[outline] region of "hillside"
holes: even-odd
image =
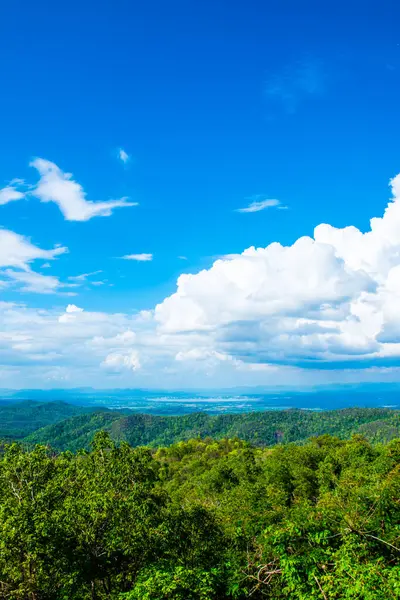
[[[120,413],[99,411],[78,415],[30,432],[23,441],[31,444],[38,443],[50,445],[59,450],[88,448],[95,433],[100,430],[108,431],[112,439],[118,442],[126,441],[133,446],[148,445],[155,447],[163,446],[197,437],[230,438],[239,438],[258,446],[267,446],[283,442],[301,442],[312,436],[327,434],[334,435],[344,439],[355,433],[360,433],[373,442],[387,441],[400,435],[400,412],[387,409],[374,409],[355,408],[333,411],[315,412],[299,410],[268,411],[238,414],[209,415],[205,413],[197,413],[188,415],[169,417],[139,414],[124,415]]]
[[[38,402],[30,400],[19,402],[5,402],[0,403],[0,439],[20,439],[41,428],[75,416],[93,411],[93,408],[89,408],[70,404],[62,401],[52,402]]]
[[[74,451],[85,448],[88,448],[94,436],[95,432],[101,430],[110,431],[111,425],[116,421],[122,420],[123,417],[121,413],[110,411],[92,411],[91,413],[81,414],[76,416],[42,428],[25,437],[24,441],[30,444],[44,444],[49,445],[58,450],[69,450]]]

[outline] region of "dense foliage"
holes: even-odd
[[[203,438],[209,436],[217,439],[238,437],[258,446],[265,446],[283,442],[302,442],[310,437],[325,434],[334,435],[344,439],[356,433],[361,433],[373,442],[384,442],[400,436],[400,411],[378,408],[353,408],[349,409],[317,412],[302,410],[288,410],[212,415],[201,413],[178,416],[158,416],[147,414],[130,414],[126,415],[113,411],[97,411],[86,414],[80,414],[34,431],[24,439],[29,443],[50,444],[58,450],[77,450],[81,448],[88,449],[96,431],[105,430],[109,432],[112,439],[118,442],[127,441],[131,446],[149,445],[155,447],[167,445],[199,436]]]
[[[41,403],[28,400],[21,402],[16,402],[0,403],[0,439],[9,439],[11,440],[20,439],[41,428],[75,416],[93,411],[93,409],[74,405],[63,402],[49,402]]]
[[[0,598],[15,600],[207,600],[286,598],[295,600],[340,599],[386,600],[400,598],[400,440],[372,445],[359,434],[346,441],[326,435],[300,445],[286,444],[264,449],[236,439],[193,439],[155,450],[114,443],[106,432],[97,433],[90,451],[57,453],[42,445],[29,451],[17,442],[6,447],[0,458]]]

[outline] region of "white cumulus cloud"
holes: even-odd
[[[78,314],[83,312],[83,309],[73,304],[68,304],[65,310],[65,313],[60,316],[59,315],[58,322],[61,323],[70,323],[75,321]]]
[[[334,363],[373,360],[377,360],[400,355],[400,318],[397,307],[400,301],[400,175],[391,181],[393,197],[386,209],[383,217],[371,219],[370,231],[363,233],[354,227],[339,229],[325,223],[315,227],[314,237],[303,237],[287,248],[275,242],[264,248],[249,248],[241,254],[215,261],[211,268],[195,274],[184,274],[179,277],[176,292],[155,307],[155,318],[160,333],[171,335],[185,334],[187,340],[195,332],[204,336],[215,351],[229,354],[244,361],[271,362],[290,364]]]
[[[83,312],[83,309],[75,305],[71,304],[68,304],[66,308],[66,313],[79,313]]]
[[[141,366],[139,354],[136,350],[132,350],[123,354],[121,353],[109,353],[101,364],[103,368],[118,372],[119,371],[125,369],[136,371],[140,370]]]

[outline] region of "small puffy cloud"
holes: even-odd
[[[136,206],[138,203],[128,201],[125,197],[115,200],[94,202],[86,199],[86,195],[81,185],[72,179],[72,175],[68,173],[64,173],[57,165],[47,160],[38,158],[30,163],[39,172],[40,178],[38,183],[31,193],[43,202],[53,202],[57,204],[66,220],[73,221],[86,221],[97,216],[110,216],[115,208]]]
[[[137,337],[136,333],[129,329],[112,337],[106,338],[102,336],[97,336],[92,339],[91,344],[92,346],[100,348],[122,348],[133,345],[137,342]]]
[[[66,313],[70,313],[68,314],[75,313],[79,313],[83,312],[83,309],[75,305],[71,304],[68,304],[66,308]]]
[[[73,304],[68,304],[66,308],[65,313],[61,315],[58,319],[59,324],[60,323],[70,323],[75,321],[77,316],[81,313],[83,313],[83,309]]]
[[[141,369],[141,364],[139,354],[136,350],[132,350],[123,354],[121,353],[109,353],[101,364],[103,368],[113,371],[118,372],[125,370],[137,371]]]
[[[182,255],[179,255],[177,258],[184,261],[188,260],[186,256]]]
[[[264,210],[268,208],[287,208],[282,206],[279,200],[275,199],[265,199],[251,202],[248,206],[242,208],[234,209],[240,213],[249,213],[258,212]]]
[[[129,260],[133,261],[144,262],[152,261],[153,259],[153,254],[149,253],[142,253],[138,254],[131,254],[125,255],[121,258],[125,260]]]
[[[119,148],[118,152],[118,156],[121,161],[125,164],[126,164],[129,162],[130,158],[129,154],[123,149],[121,148]]]

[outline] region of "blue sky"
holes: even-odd
[[[349,225],[367,233],[371,217],[381,217],[391,195],[388,183],[399,172],[400,38],[397,26],[400,10],[394,2],[236,2],[73,2],[56,6],[44,1],[33,4],[23,0],[1,6],[0,62],[2,89],[0,96],[0,188],[22,195],[18,200],[0,192],[0,285],[3,339],[0,343],[1,387],[68,385],[144,385],[173,386],[278,383],[290,377],[294,383],[397,378],[397,322],[386,302],[389,292],[394,306],[397,296],[396,271],[389,271],[397,266],[397,238],[392,240],[384,262],[388,232],[375,235],[376,251],[368,264],[351,262],[358,241],[347,241],[346,249],[327,231],[317,240],[313,228],[324,222],[339,230]],[[281,256],[259,254],[235,260],[246,248],[265,248],[274,241],[290,248],[303,235],[314,240],[312,256],[302,250],[290,268]],[[283,270],[300,275],[304,265],[304,279],[299,282],[294,303],[281,307],[280,299],[294,296],[290,277],[277,283],[275,276]],[[317,242],[334,256],[335,290],[323,257],[314,260]],[[91,213],[84,201],[119,202],[127,206],[109,207],[109,216]],[[182,272],[193,278],[179,287],[185,302],[173,295]],[[329,305],[337,313],[314,316],[318,307]],[[215,278],[212,264],[226,255],[222,270]],[[52,252],[57,245],[66,250],[42,259],[39,251]],[[149,254],[153,260],[128,260],[121,257]],[[52,325],[63,323],[75,331],[60,331]],[[86,350],[77,365],[76,347]],[[363,317],[353,307],[363,302]],[[265,338],[265,331],[273,329],[276,336]],[[70,212],[79,195],[79,210]],[[68,305],[84,310],[65,312]],[[257,310],[246,301],[256,298]],[[36,249],[25,254],[28,242]],[[26,258],[17,264],[14,253]],[[4,237],[7,231],[22,237]],[[322,266],[327,277],[319,281]]]

